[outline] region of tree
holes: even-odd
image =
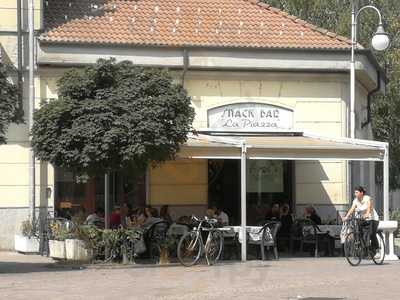
[[[384,26],[390,37],[392,42],[388,50],[375,53],[380,64],[386,68],[386,74],[388,81],[385,95],[375,95],[371,105],[372,113],[372,127],[375,138],[378,140],[389,142],[390,148],[390,183],[391,189],[400,188],[400,140],[399,138],[400,128],[400,52],[399,48],[400,42],[400,1],[396,0],[358,0],[359,6],[371,4],[375,5],[382,13]],[[308,1],[298,0],[263,0],[268,4],[272,5],[313,24],[345,36],[350,36],[351,0],[312,0]],[[358,39],[360,43],[367,47],[370,43],[371,37],[375,32],[378,22],[377,15],[373,12],[366,10],[360,16],[358,30]]]
[[[116,63],[114,59],[98,60],[96,64],[82,69],[73,69],[66,72],[58,82],[59,92],[59,99],[45,103],[34,114],[34,124],[32,130],[32,142],[37,157],[54,165],[70,169],[80,174],[102,172],[131,168],[143,170],[150,163],[173,159],[181,144],[185,142],[194,117],[194,111],[190,103],[190,99],[182,86],[174,83],[172,78],[165,70],[137,67],[127,61]]]
[[[22,116],[18,101],[18,90],[16,86],[9,81],[9,77],[6,66],[0,63],[0,145],[6,143],[6,132],[9,125],[13,122],[18,123],[22,122]]]

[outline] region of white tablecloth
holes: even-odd
[[[252,241],[260,241],[262,237],[262,232],[259,231],[263,228],[260,226],[246,226],[246,230],[249,235],[249,239]],[[231,230],[231,232],[238,233],[239,242],[242,242],[243,235],[242,233],[241,226],[225,226],[224,229]]]

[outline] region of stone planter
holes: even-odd
[[[15,235],[14,238],[14,247],[15,251],[28,254],[31,253],[38,253],[39,251],[39,239],[33,237],[29,237],[21,235]]]
[[[65,245],[65,241],[49,240],[49,256],[55,259],[66,259],[66,252]]]
[[[65,242],[66,255],[66,259],[68,260],[79,261],[87,261],[91,260],[92,256],[90,250],[85,248],[85,245],[83,241],[78,239],[67,239]]]
[[[394,237],[394,252],[396,255],[400,257],[400,237],[396,237],[395,239]]]

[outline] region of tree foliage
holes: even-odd
[[[190,103],[190,99],[182,85],[174,84],[172,78],[165,70],[136,67],[129,61],[117,63],[111,58],[110,60],[99,60],[95,65],[80,69],[73,69],[65,73],[58,83],[59,99],[44,104],[34,114],[34,125],[32,131],[34,149],[38,158],[50,162],[56,166],[68,168],[80,173],[106,172],[123,168],[142,169],[151,162],[160,162],[173,158],[181,143],[185,142],[194,117],[194,111]]]
[[[400,83],[400,0],[360,0],[358,3],[359,7],[370,4],[374,5],[381,11],[383,19],[384,26],[390,37],[391,41],[391,45],[386,51],[375,53],[381,66],[385,67],[387,76],[389,81],[386,87],[386,91],[385,95],[375,95],[372,104],[372,127],[376,139],[389,142],[390,148],[390,184],[392,189],[400,188]],[[311,0],[307,1],[299,0],[263,0],[267,3],[284,10],[290,14],[296,16],[313,24],[345,36],[350,36],[351,24],[351,0]],[[369,47],[371,38],[376,30],[378,22],[378,18],[375,12],[366,9],[359,17],[358,36],[358,41],[366,47]]]
[[[14,122],[18,123],[22,121],[22,118],[20,108],[18,104],[18,91],[16,86],[9,81],[9,75],[6,66],[0,63],[0,144],[6,143],[6,132],[10,123]]]

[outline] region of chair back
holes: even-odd
[[[149,242],[160,242],[164,241],[167,237],[168,230],[170,225],[167,221],[162,220],[155,223],[151,225],[147,232],[147,238]]]
[[[261,228],[262,234],[262,240],[265,246],[266,245],[275,245],[277,240],[277,235],[281,226],[281,222],[277,221],[272,221],[263,225],[262,230]]]

